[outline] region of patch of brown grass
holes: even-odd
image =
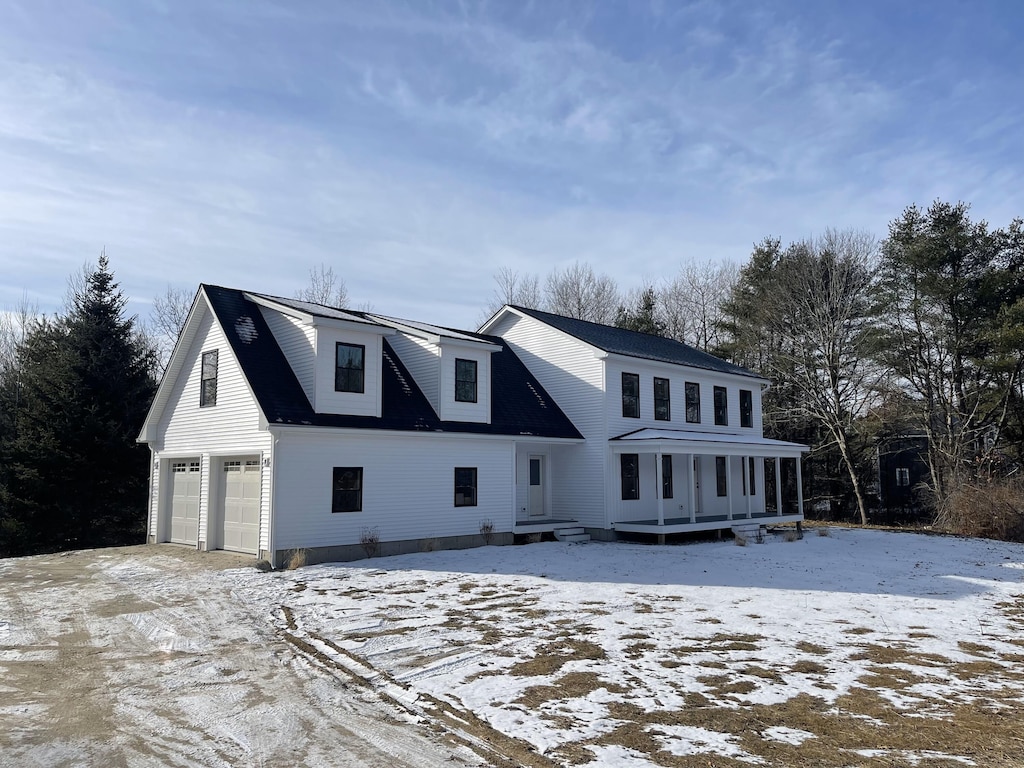
[[[545,644],[538,647],[533,658],[521,662],[510,668],[509,674],[517,676],[545,676],[553,674],[570,661],[604,659],[606,655],[602,647],[589,641],[578,639],[565,639]]]
[[[522,705],[532,709],[536,709],[546,702],[582,698],[597,690],[605,689],[612,693],[627,693],[628,689],[609,681],[604,680],[597,674],[593,672],[571,672],[561,677],[550,685],[532,686],[526,689],[523,693],[514,703]]]
[[[791,665],[790,670],[796,673],[808,675],[817,674],[825,674],[829,671],[825,666],[816,662],[808,660],[801,660]]]
[[[958,648],[966,653],[977,656],[987,656],[993,653],[994,649],[990,646],[967,641],[958,641]]]
[[[819,655],[827,655],[829,651],[825,647],[806,641],[800,641],[795,644],[796,649],[804,653]]]

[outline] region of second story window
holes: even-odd
[[[714,401],[714,421],[716,425],[728,426],[728,415],[727,392],[727,388],[715,386],[713,391]]]
[[[685,399],[686,421],[689,423],[700,423],[701,419],[700,414],[700,387],[699,383],[691,382],[685,382]]]
[[[741,427],[752,428],[753,424],[752,391],[750,390],[741,389],[739,392],[740,416],[740,423]]]
[[[201,378],[200,407],[211,407],[216,405],[218,372],[218,349],[202,353],[201,362]]]
[[[653,381],[654,393],[654,414],[655,420],[663,420],[667,421],[671,420],[670,395],[670,379],[654,377]]]
[[[455,364],[455,401],[460,402],[477,403],[477,371],[478,365],[476,360],[456,359]]]
[[[335,391],[341,392],[364,393],[365,363],[365,347],[361,345],[348,344],[339,342],[336,347]]]
[[[622,375],[622,416],[625,418],[640,418],[639,395],[639,374],[623,372]]]

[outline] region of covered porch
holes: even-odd
[[[620,532],[652,533],[659,535],[789,522],[803,521],[801,456],[808,446],[754,436],[649,428],[612,438],[609,443],[613,464],[618,471],[619,483],[610,505],[611,527]]]

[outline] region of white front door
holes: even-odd
[[[529,494],[528,501],[530,517],[541,517],[546,515],[545,502],[545,457],[541,455],[530,455],[529,460]]]
[[[222,549],[254,554],[258,554],[259,540],[261,474],[259,458],[225,460],[223,464],[222,503],[223,525]]]
[[[196,546],[198,542],[198,532],[201,466],[199,458],[192,459],[176,460],[171,462],[171,507],[169,541]]]

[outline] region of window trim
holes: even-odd
[[[687,423],[701,423],[701,405],[700,382],[685,382],[684,388],[685,392],[685,414]],[[691,392],[696,394],[691,403]],[[691,419],[691,407],[693,415],[696,417]]]
[[[662,454],[662,499],[672,499],[674,494],[673,475],[673,463],[671,454]]]
[[[895,485],[899,488],[910,487],[910,472],[909,467],[895,467]]]
[[[462,358],[455,358],[455,373],[454,396],[456,402],[471,403],[478,403],[478,360]],[[472,368],[472,379],[459,378],[459,374],[460,364],[469,364]],[[460,397],[460,384],[469,384],[472,383],[472,397]]]
[[[349,343],[350,342],[336,342],[334,387],[335,392],[340,392],[358,394],[365,394],[366,355],[366,349],[365,345]],[[361,358],[361,364],[359,368],[351,367],[342,368],[339,364],[338,359],[338,354],[343,347],[347,348],[360,350]],[[340,388],[339,375],[342,371],[350,372],[355,371],[359,372],[359,376],[358,389],[352,388]]]
[[[653,377],[654,419],[660,421],[671,421],[671,383],[669,378]],[[659,398],[658,393],[659,383],[664,385],[664,397]],[[664,416],[659,415],[659,403],[663,403]]]
[[[478,467],[454,467],[454,484],[453,507],[474,507],[478,506]],[[472,488],[472,498],[467,501],[465,491],[460,501],[460,488],[464,489],[468,488]],[[470,483],[464,482],[460,484],[460,472],[470,472]]]
[[[719,497],[728,497],[728,480],[727,476],[728,470],[728,461],[726,456],[715,456],[716,470],[716,495]]]
[[[753,411],[752,390],[746,389],[739,389],[740,424],[741,428],[753,428]]]
[[[200,377],[200,408],[216,406],[217,398],[219,367],[219,349],[202,352],[201,356]],[[208,362],[212,369],[212,376],[208,376]],[[210,386],[208,391],[208,383]]]
[[[756,488],[756,484],[755,457],[748,457],[749,461],[748,478],[749,495],[753,497],[757,495]]]
[[[640,418],[640,377],[638,373],[621,372],[622,418]],[[635,395],[627,395],[626,390],[627,380],[632,383]]]
[[[639,454],[628,454],[624,453],[620,455],[620,494],[622,500],[640,500],[639,474]],[[627,470],[632,469],[632,477],[628,476]],[[626,482],[631,479],[631,483]]]
[[[332,480],[332,495],[331,510],[332,514],[339,514],[363,511],[364,467],[333,467]],[[355,488],[339,488],[338,485],[346,473],[354,473],[356,480]],[[354,494],[353,502],[348,505],[341,504],[339,494]],[[352,508],[342,508],[348,506]]]
[[[727,387],[721,386],[714,386],[713,391],[714,417],[714,422],[716,426],[729,426],[728,409],[728,391]]]

